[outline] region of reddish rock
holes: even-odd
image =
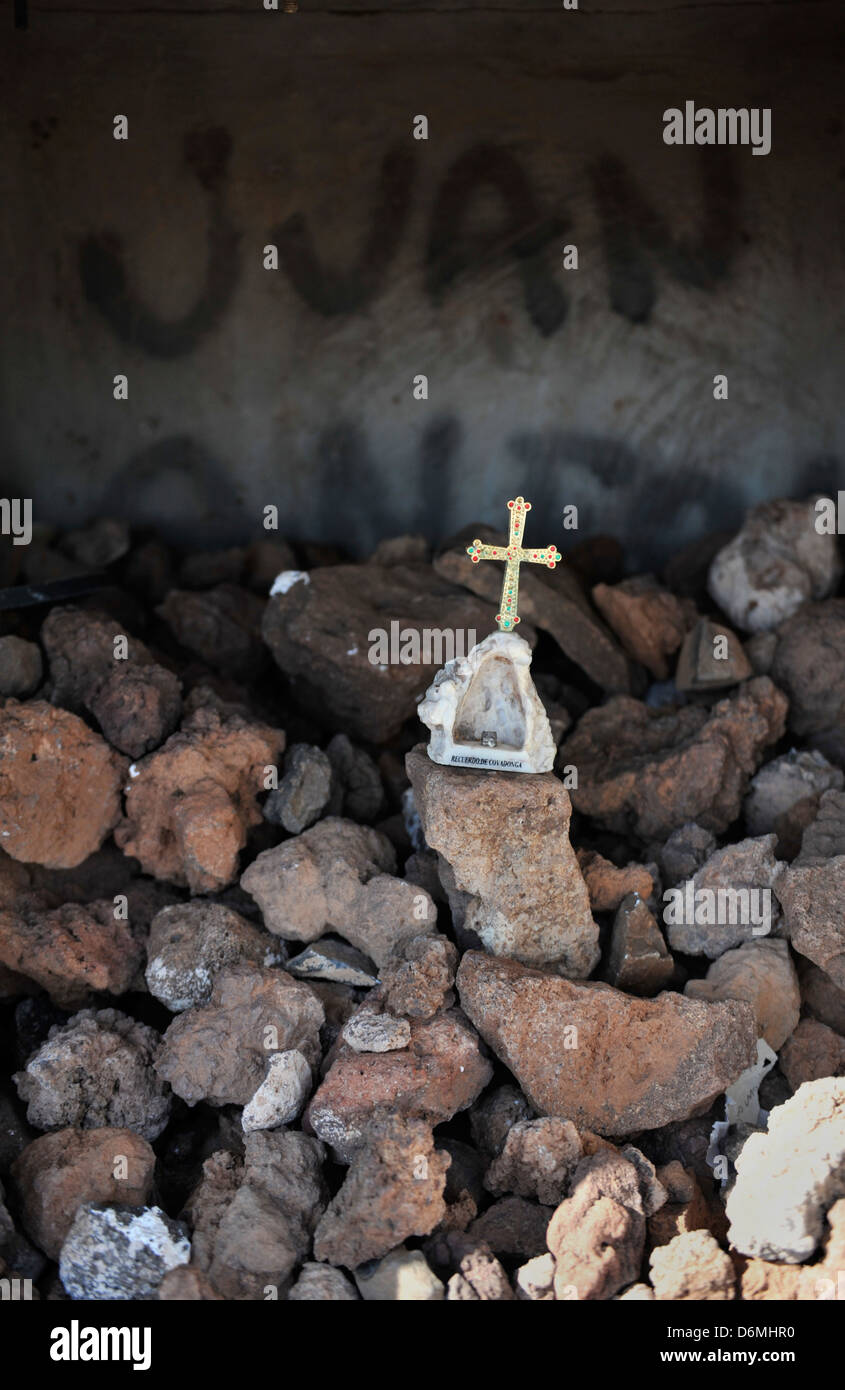
[[[614,585],[600,583],[593,588],[592,596],[597,608],[631,657],[646,667],[657,680],[666,680],[671,672],[669,658],[680,646],[690,622],[690,609],[694,620],[694,605],[682,603],[676,596],[660,586],[653,575],[637,575]]]
[[[791,865],[778,878],[775,890],[783,911],[787,935],[795,949],[825,971],[839,989],[845,988],[845,855],[821,863],[805,866]]]
[[[476,632],[478,639],[490,628],[490,608],[435,575],[429,566],[396,567],[372,564],[365,566],[331,566],[313,570],[269,599],[262,626],[264,640],[301,701],[354,738],[380,743],[388,741],[415,712],[416,705],[447,658],[456,653],[432,643],[425,662],[370,661],[371,631],[384,632],[387,643],[394,622],[397,634],[431,632]]]
[[[827,1077],[841,1076],[845,1071],[845,1039],[832,1029],[814,1019],[803,1019],[784,1046],[779,1058],[780,1068],[794,1092],[805,1082]]]
[[[120,751],[137,760],[157,747],[177,728],[182,708],[181,685],[174,673],[158,664],[142,666],[122,664],[113,670],[87,705],[108,741]]]
[[[453,988],[458,958],[457,950],[446,937],[434,934],[424,934],[403,939],[393,948],[381,972],[381,979],[386,991],[386,1005],[395,1013],[413,1018],[428,1019],[455,1002]]]
[[[156,1065],[157,1073],[191,1106],[202,1100],[214,1105],[246,1105],[264,1080],[270,1059],[275,1053],[298,1050],[314,1068],[320,1057],[319,1030],[324,1020],[324,1009],[311,988],[281,971],[245,964],[226,967],[214,979],[210,1002],[183,1012],[168,1027]]]
[[[415,748],[405,760],[427,844],[441,855],[452,869],[455,890],[473,896],[465,908],[464,929],[475,931],[488,951],[532,964],[549,964],[566,976],[587,976],[598,961],[598,929],[591,915],[588,891],[569,840],[571,808],[568,792],[552,773],[527,777],[448,767],[434,763],[423,749]]]
[[[157,1297],[159,1301],[224,1301],[221,1295],[216,1292],[207,1277],[196,1267],[189,1265],[181,1265],[169,1271],[164,1277],[158,1287]]]
[[[624,898],[633,893],[646,900],[653,894],[655,885],[652,873],[646,865],[631,862],[625,868],[619,868],[596,851],[578,849],[576,853],[577,860],[587,886],[591,907],[594,912],[616,911]]]
[[[493,1070],[482,1052],[478,1038],[459,1010],[450,1010],[429,1020],[412,1020],[410,1043],[403,1050],[378,1053],[358,1053],[343,1042],[336,1050],[332,1064],[308,1108],[307,1119],[314,1132],[347,1162],[377,1121],[392,1115],[438,1124],[470,1106],[490,1080]]]
[[[684,1168],[676,1159],[668,1164],[657,1169],[657,1176],[668,1195],[668,1201],[656,1211],[647,1216],[647,1238],[650,1248],[667,1244],[676,1236],[692,1230],[711,1230],[711,1211],[692,1168]]]
[[[756,1056],[756,1027],[750,1005],[737,1001],[706,1005],[666,991],[655,1000],[636,999],[602,984],[577,984],[476,952],[466,952],[456,977],[462,1006],[487,1043],[514,1074],[529,1100],[540,1112],[571,1119],[579,1130],[589,1129],[610,1137],[663,1126],[702,1110],[749,1066]]]
[[[43,624],[41,635],[48,657],[53,702],[78,713],[86,708],[94,715],[108,741],[125,754],[137,759],[158,746],[174,731],[181,713],[181,683],[173,672],[158,664],[145,644],[125,631],[123,624],[109,614],[67,606],[53,609]],[[117,656],[119,641],[126,643],[125,655]]]
[[[155,1154],[146,1141],[130,1129],[109,1127],[100,1129],[65,1129],[37,1138],[25,1148],[12,1166],[11,1172],[25,1231],[52,1260],[57,1260],[77,1207],[83,1203],[122,1203],[129,1206],[145,1206],[152,1196]]]
[[[802,1004],[807,1013],[841,1034],[845,1035],[845,990],[838,988],[826,972],[802,956],[798,956],[796,962],[800,986]]]
[[[277,764],[284,745],[284,733],[264,725],[250,723],[236,716],[224,720],[213,710],[199,710],[156,752],[144,759],[131,774],[126,792],[126,816],[115,832],[115,840],[125,853],[138,859],[146,873],[190,888],[193,893],[214,893],[233,881],[237,873],[239,852],[245,844],[248,829],[262,820],[256,798],[264,789],[265,768]]]
[[[654,709],[632,698],[619,695],[586,713],[558,753],[558,765],[578,768],[578,788],[572,790],[573,806],[617,833],[664,841],[675,829],[690,821],[719,834],[738,817],[744,793],[765,749],[783,734],[787,701],[767,677],[759,677],[742,686],[735,695],[708,709],[694,704],[678,709]]]
[[[94,993],[122,994],[130,987],[143,958],[143,949],[133,937],[126,922],[115,918],[115,902],[108,899],[82,905],[72,903],[48,912],[24,912],[21,916],[0,910],[0,963],[41,985],[56,1003],[67,1009],[79,1008]]]
[[[582,1160],[574,1172],[571,1195],[558,1206],[550,1222],[547,1235],[548,1247],[555,1260],[554,1292],[558,1299],[572,1298],[574,1289],[579,1300],[608,1299],[638,1278],[643,1254],[646,1225],[636,1168],[619,1154],[604,1151]]]
[[[99,848],[120,817],[120,792],[126,765],[103,740],[74,715],[40,700],[22,704],[9,700],[0,712],[0,820],[3,850],[12,858],[53,868],[74,867]]]
[[[430,1127],[418,1120],[402,1120],[395,1116],[378,1122],[354,1159],[342,1187],[328,1207],[315,1232],[314,1253],[318,1260],[353,1268],[368,1260],[380,1258],[411,1235],[426,1235],[434,1229],[445,1214],[444,1190],[449,1156],[435,1150]]]
[[[789,949],[785,941],[762,938],[725,952],[710,967],[704,979],[687,981],[685,992],[688,997],[713,1001],[732,998],[746,1000],[754,1010],[759,1034],[774,1051],[779,1051],[798,1024],[801,1003],[797,976],[789,954]]]

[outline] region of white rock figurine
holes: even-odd
[[[552,770],[556,751],[549,721],[530,675],[531,649],[526,641],[513,632],[497,631],[472,648],[467,657],[448,662],[435,678],[417,709],[420,719],[431,731],[428,754],[436,763],[485,769],[540,773]]]

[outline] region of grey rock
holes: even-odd
[[[151,1299],[168,1271],[189,1262],[191,1249],[187,1228],[181,1223],[173,1220],[157,1207],[136,1208],[118,1205],[88,1203],[80,1206],[62,1248],[59,1263],[61,1280],[71,1299],[128,1301]]]
[[[329,803],[332,775],[332,766],[328,756],[318,747],[306,744],[295,744],[286,753],[284,765],[284,774],[278,788],[271,792],[263,807],[264,818],[271,823],[280,825],[292,834],[298,834],[316,821]]]
[[[301,979],[322,981],[359,987],[368,988],[378,983],[378,975],[370,959],[354,947],[330,937],[324,937],[311,944],[303,951],[288,962],[287,967],[289,973]]]
[[[40,649],[36,644],[12,635],[0,637],[0,696],[22,698],[32,693],[41,682],[43,675],[43,664]]]

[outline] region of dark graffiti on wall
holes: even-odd
[[[458,157],[447,170],[436,192],[421,258],[421,286],[436,306],[462,278],[483,273],[504,260],[511,260],[521,280],[527,316],[541,336],[552,336],[566,319],[568,300],[553,259],[573,230],[565,213],[545,211],[528,174],[512,151],[494,144],[477,144]],[[587,171],[598,214],[611,309],[634,323],[648,323],[658,295],[656,267],[686,286],[712,291],[727,274],[739,240],[739,195],[730,149],[699,152],[701,191],[700,233],[686,242],[673,234],[669,218],[657,210],[620,160],[608,155],[591,165]],[[154,358],[174,358],[190,353],[220,322],[233,301],[241,273],[241,237],[227,213],[225,187],[232,142],[226,129],[214,128],[189,132],[184,141],[184,159],[208,197],[206,281],[193,307],[178,321],[162,320],[141,301],[128,283],[120,242],[112,235],[89,236],[79,247],[79,266],[85,297],[101,313],[120,340],[137,346]],[[301,299],[323,317],[351,314],[371,304],[387,285],[391,267],[408,228],[418,174],[416,152],[406,144],[387,150],[377,179],[371,215],[356,261],[343,271],[321,259],[317,235],[303,213],[296,213],[268,233],[268,241],[278,246],[281,267]],[[471,237],[466,227],[477,194],[492,188],[502,209],[501,225],[491,234]]]

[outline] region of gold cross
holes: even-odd
[[[532,507],[521,496],[507,503],[511,513],[509,536],[507,547],[484,545],[478,538],[466,549],[474,564],[483,559],[494,559],[506,561],[506,565],[500,602],[500,611],[496,616],[496,621],[501,631],[509,631],[521,621],[517,612],[520,563],[525,562],[545,563],[552,570],[563,557],[554,545],[541,549],[523,548],[521,542],[527,513]]]

